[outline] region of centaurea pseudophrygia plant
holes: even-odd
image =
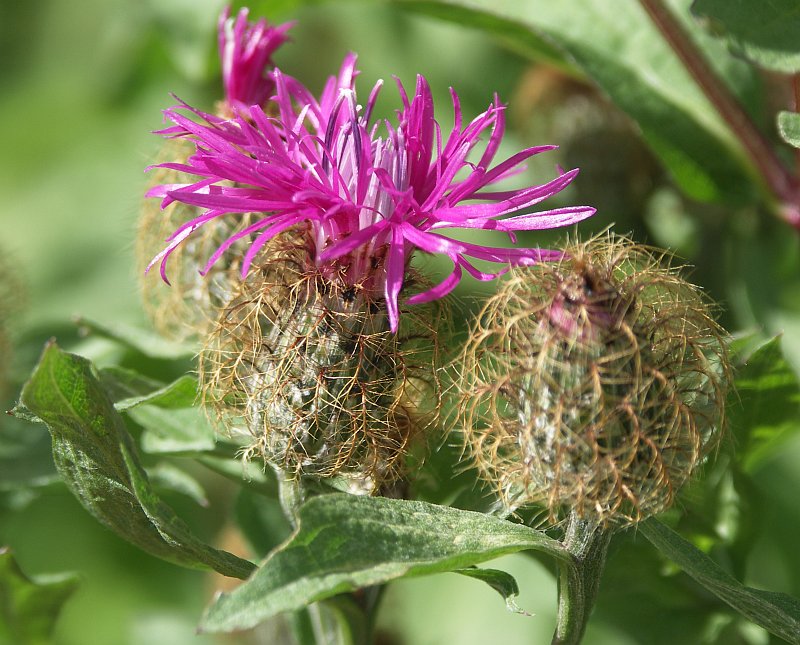
[[[548,183],[510,190],[494,189],[497,183],[521,170],[526,160],[555,146],[530,147],[494,165],[504,130],[504,108],[496,98],[487,110],[465,124],[458,96],[453,92],[454,127],[446,136],[435,119],[432,92],[421,75],[410,97],[398,81],[401,106],[395,122],[371,120],[381,81],[374,86],[363,108],[355,98],[356,58],[351,53],[317,99],[301,82],[275,69],[275,96],[267,111],[261,106],[235,107],[231,116],[210,115],[183,103],[164,112],[173,125],[161,133],[193,142],[196,151],[187,159],[158,165],[196,179],[157,186],[147,196],[162,198],[163,208],[177,202],[204,210],[177,228],[151,265],[158,264],[166,282],[169,256],[205,227],[224,218],[247,218],[246,223],[220,243],[199,271],[207,274],[234,245],[246,242],[247,247],[237,260],[243,287],[221,315],[219,328],[227,331],[212,341],[210,379],[226,405],[232,400],[257,436],[260,453],[290,470],[329,475],[353,469],[384,480],[412,435],[406,401],[420,397],[409,393],[409,359],[401,349],[403,338],[420,336],[418,324],[411,333],[400,333],[400,293],[410,276],[409,262],[415,250],[446,255],[454,268],[442,282],[411,295],[405,301],[413,305],[438,300],[453,290],[465,271],[480,280],[490,280],[510,266],[560,258],[561,252],[531,248],[505,248],[464,242],[445,234],[448,229],[498,230],[515,240],[515,231],[567,226],[593,215],[594,209],[582,205],[529,213],[525,211],[559,192],[575,178],[577,170],[561,172]],[[473,258],[502,264],[497,273],[487,273],[473,265]],[[475,147],[485,139],[482,153],[474,155]],[[420,327],[431,329],[429,318]]]

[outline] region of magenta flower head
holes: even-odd
[[[556,146],[530,147],[494,165],[505,127],[504,108],[496,98],[487,110],[465,124],[457,94],[451,91],[454,114],[454,128],[445,136],[435,118],[432,94],[427,81],[420,75],[411,98],[398,81],[402,105],[395,123],[372,121],[371,116],[382,82],[376,83],[364,107],[359,106],[355,93],[356,57],[348,54],[337,77],[330,79],[318,101],[298,80],[274,70],[276,116],[269,116],[257,105],[228,119],[212,116],[183,104],[164,112],[175,125],[161,132],[192,140],[197,151],[184,163],[167,163],[160,166],[198,177],[193,183],[160,185],[149,191],[148,197],[162,197],[162,208],[176,201],[206,210],[170,235],[167,246],[150,264],[160,263],[165,282],[168,256],[199,228],[221,217],[259,213],[257,220],[222,242],[200,273],[207,272],[228,248],[243,238],[251,241],[240,265],[243,278],[266,243],[285,230],[302,225],[307,230],[311,261],[325,278],[385,301],[391,330],[397,330],[399,314],[398,299],[414,249],[447,256],[454,265],[445,281],[406,300],[410,305],[443,297],[457,285],[465,271],[479,280],[490,280],[514,265],[561,258],[561,252],[537,249],[495,247],[462,242],[445,232],[461,229],[483,229],[503,232],[515,241],[515,231],[555,228],[579,222],[595,213],[593,207],[575,206],[532,212],[527,210],[564,189],[579,171],[561,172],[548,183],[509,190],[493,190],[496,183],[521,171],[526,160]],[[485,273],[472,263],[473,258],[506,265],[495,273]],[[482,138],[487,142],[477,161],[469,158]]]
[[[248,22],[248,8],[242,8],[235,18],[230,17],[230,7],[226,7],[220,16],[218,23],[218,40],[226,102],[229,109],[247,107],[254,104],[263,105],[272,95],[275,86],[271,71],[272,65],[271,55],[287,40],[286,32],[295,24],[290,22],[277,26],[270,26],[263,17],[256,22]]]

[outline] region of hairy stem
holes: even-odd
[[[581,519],[573,512],[570,516],[565,537],[562,544],[573,558],[571,563],[559,563],[558,590],[558,609],[557,624],[551,645],[578,645],[583,638],[597,594],[609,544],[613,531],[600,527],[594,523]]]
[[[662,0],[638,0],[645,10],[711,102],[742,144],[766,185],[781,205],[781,216],[792,225],[800,229],[800,182],[783,164],[770,143],[758,129],[730,90],[715,73],[699,49]]]

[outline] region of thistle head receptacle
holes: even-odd
[[[684,280],[653,251],[625,239],[609,235],[581,243],[569,243],[562,261],[514,270],[511,277],[485,307],[463,355],[461,416],[468,449],[483,476],[493,482],[508,508],[528,503],[544,504],[553,520],[572,509],[581,517],[601,523],[633,523],[671,506],[678,491],[715,445],[724,422],[724,404],[729,371],[723,333],[712,319],[710,304],[697,288]]]

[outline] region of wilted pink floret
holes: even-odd
[[[356,57],[347,56],[337,78],[330,78],[319,101],[298,81],[275,70],[275,116],[267,116],[259,106],[239,110],[233,119],[210,116],[183,103],[164,112],[175,125],[162,132],[169,136],[186,136],[195,142],[196,152],[184,163],[167,163],[160,166],[201,177],[196,183],[157,186],[147,196],[163,198],[162,208],[175,201],[207,209],[203,214],[183,225],[168,239],[168,245],[150,264],[161,263],[161,275],[166,281],[165,266],[170,253],[197,228],[218,217],[236,213],[262,213],[264,217],[224,242],[208,261],[204,274],[238,238],[252,240],[240,268],[245,276],[259,250],[275,235],[299,223],[307,223],[314,242],[316,266],[326,275],[384,296],[392,329],[397,330],[399,294],[413,249],[446,255],[453,263],[453,270],[441,284],[407,299],[412,304],[443,297],[457,285],[464,270],[479,280],[489,280],[504,272],[486,273],[473,266],[469,257],[509,265],[561,258],[561,252],[526,248],[498,248],[459,241],[442,232],[447,229],[486,229],[504,232],[515,242],[515,231],[553,228],[572,224],[593,215],[594,208],[578,206],[514,215],[561,191],[576,177],[577,169],[562,173],[546,184],[505,191],[487,190],[497,182],[523,169],[523,161],[556,146],[540,146],[526,149],[491,167],[504,133],[504,108],[496,98],[486,111],[464,125],[458,96],[451,90],[455,121],[452,131],[445,138],[435,117],[432,95],[426,79],[419,75],[411,99],[398,81],[401,104],[396,123],[369,121],[382,82],[376,84],[364,108],[358,105],[354,86]],[[484,134],[487,142],[477,162],[467,159]]]
[[[275,86],[270,69],[272,65],[271,56],[287,39],[286,33],[295,23],[288,23],[278,26],[270,26],[264,18],[252,23],[247,20],[248,8],[242,8],[234,20],[230,15],[230,7],[226,7],[220,16],[218,24],[218,38],[225,98],[229,107],[248,107],[254,104],[263,105],[274,91]]]

